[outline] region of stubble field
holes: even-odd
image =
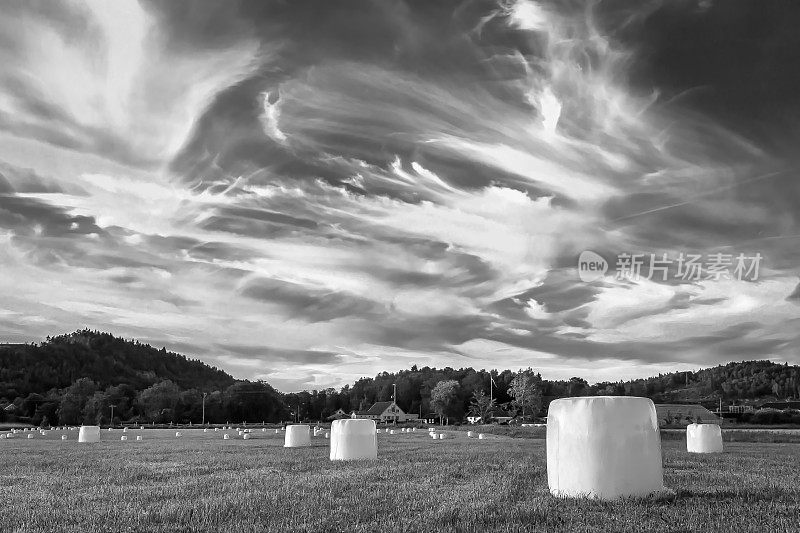
[[[667,498],[610,502],[556,499],[547,492],[545,440],[490,436],[485,440],[468,439],[464,432],[449,432],[449,439],[435,442],[424,433],[380,434],[378,462],[329,462],[327,440],[315,437],[311,448],[284,449],[283,434],[254,430],[251,440],[243,440],[231,431],[232,440],[222,440],[222,432],[183,431],[181,439],[169,430],[128,431],[129,441],[120,441],[121,431],[103,432],[100,444],[78,444],[77,431],[55,432],[29,440],[22,435],[0,442],[0,531],[36,532],[145,531],[149,532],[210,531],[395,532],[418,531],[540,531],[655,532],[709,531],[800,532],[800,444],[750,443],[728,442],[723,454],[702,456],[686,454],[683,441],[663,441],[665,482],[676,494]]]

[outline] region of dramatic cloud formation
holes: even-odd
[[[760,2],[519,1],[148,1],[0,2],[0,267],[0,341],[25,342],[86,326],[181,351],[246,378],[265,379],[283,390],[335,386],[381,371],[426,365],[486,368],[534,367],[550,378],[618,379],[745,359],[767,358],[800,362],[799,193],[796,147],[800,140],[799,7],[787,2]],[[592,282],[580,281],[577,262],[583,250],[594,250],[610,264],[606,275]],[[640,276],[625,276],[620,254],[642,254]],[[701,256],[697,272],[677,259]]]

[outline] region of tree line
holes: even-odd
[[[676,372],[628,382],[604,382],[591,385],[579,376],[566,380],[547,380],[530,368],[511,371],[418,367],[361,379],[343,387],[282,394],[263,382],[237,381],[223,371],[165,350],[86,329],[71,334],[50,338],[38,345],[0,345],[0,422],[12,419],[29,421],[38,425],[107,424],[113,422],[148,423],[187,423],[241,421],[323,420],[340,411],[347,413],[367,410],[374,402],[391,400],[395,389],[397,404],[407,412],[426,417],[433,415],[457,422],[470,415],[485,418],[500,416],[532,418],[544,415],[550,401],[554,398],[591,395],[625,395],[650,397],[657,403],[690,401],[714,407],[720,399],[728,403],[746,403],[761,399],[785,399],[800,396],[800,367],[763,361],[740,362],[692,372]]]

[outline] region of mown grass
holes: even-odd
[[[548,531],[571,532],[796,531],[800,530],[799,444],[727,443],[725,453],[705,456],[687,454],[679,441],[664,441],[665,482],[676,494],[665,499],[606,502],[555,499],[548,494],[544,441],[493,436],[481,441],[467,439],[464,432],[450,432],[450,439],[434,442],[422,433],[379,435],[378,462],[331,463],[328,459],[327,441],[319,437],[309,449],[283,449],[282,435],[256,432],[251,440],[222,440],[222,433],[184,430],[184,438],[176,439],[173,431],[145,430],[143,443],[134,441],[137,432],[128,432],[130,440],[119,442],[120,431],[104,433],[100,444],[78,444],[76,432],[68,432],[71,440],[62,443],[59,435],[0,441],[0,531],[29,532],[148,531],[160,532],[201,531],[403,532],[408,531]]]

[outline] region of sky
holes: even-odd
[[[416,366],[535,369],[548,379],[620,380],[757,358],[800,363],[800,190],[797,144],[800,139],[800,4],[789,0],[553,1],[260,1],[0,0],[0,342],[30,342],[87,327],[167,348],[226,370],[237,378],[266,380],[281,391],[338,387],[364,376]],[[607,267],[605,272],[578,269],[584,253]]]

